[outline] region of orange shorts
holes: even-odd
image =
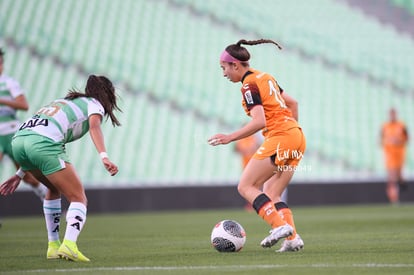
[[[404,147],[386,147],[385,149],[384,147],[385,161],[385,165],[387,169],[398,169],[402,168],[405,160],[405,151],[406,151]]]
[[[259,148],[254,155],[253,158],[261,160],[270,157],[276,166],[284,166],[288,165],[293,166],[297,166],[302,158],[306,148],[306,140],[304,134],[300,128],[293,128],[280,134],[266,138],[262,145]]]

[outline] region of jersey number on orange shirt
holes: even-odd
[[[280,91],[274,86],[274,82],[270,80],[268,82],[270,90],[270,97],[274,93],[276,101],[278,102],[282,109],[283,108],[287,108],[286,104],[281,96]]]

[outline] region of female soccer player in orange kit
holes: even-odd
[[[297,251],[304,247],[303,241],[296,232],[292,213],[287,204],[280,199],[282,193],[288,185],[298,164],[303,156],[306,146],[305,136],[297,122],[297,108],[293,112],[288,106],[297,102],[280,88],[274,77],[266,73],[251,68],[249,64],[250,55],[246,48],[240,45],[255,45],[265,43],[271,43],[282,49],[277,43],[271,40],[262,39],[251,41],[241,40],[234,44],[227,46],[220,56],[220,65],[223,71],[223,75],[233,82],[241,82],[242,104],[246,114],[252,118],[248,123],[233,133],[227,134],[216,134],[208,139],[210,145],[215,146],[229,143],[247,137],[261,130],[265,140],[244,169],[238,187],[238,193],[252,204],[257,213],[271,226],[270,234],[261,243],[261,247],[270,247],[276,244],[280,239],[286,238],[278,252]]]
[[[407,129],[404,123],[397,118],[397,111],[392,108],[389,112],[389,121],[383,124],[381,131],[381,143],[383,148],[385,160],[385,165],[387,170],[387,174],[386,194],[389,202],[394,204],[399,202],[399,186],[402,189],[406,188],[406,184],[402,180],[402,171],[405,161],[406,149],[409,138]]]

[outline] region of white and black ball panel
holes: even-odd
[[[222,225],[224,230],[230,234],[234,236],[239,238],[243,238],[244,231],[238,223],[234,221],[230,220],[225,220]]]
[[[245,243],[246,239],[246,234],[243,228],[237,221],[231,220],[222,220],[216,224],[211,233],[211,244],[217,251],[222,252],[236,252],[240,251],[243,247]]]
[[[234,243],[231,241],[222,237],[215,237],[212,241],[212,243],[216,250],[220,251],[221,252],[234,252],[236,251],[236,247]]]

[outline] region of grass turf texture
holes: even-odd
[[[398,207],[387,205],[376,205],[362,206],[353,206],[305,207],[292,207],[297,227],[306,247],[302,252],[278,254],[273,251],[281,246],[277,244],[271,249],[264,249],[258,244],[268,233],[268,227],[256,214],[239,209],[235,210],[187,211],[89,215],[84,229],[78,241],[79,249],[91,259],[91,263],[78,263],[61,260],[46,260],[47,243],[43,217],[5,218],[0,233],[0,274],[38,273],[49,274],[186,274],[348,274],[414,274],[414,205],[402,205]],[[234,219],[241,223],[247,234],[246,246],[239,253],[218,253],[210,244],[210,233],[216,222],[224,219]],[[66,223],[62,222],[61,226],[63,235]]]

